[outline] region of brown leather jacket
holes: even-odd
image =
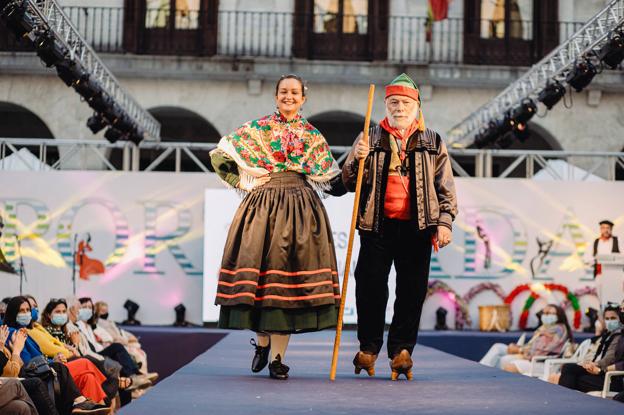
[[[439,134],[427,128],[424,132],[417,131],[408,140],[404,166],[407,168],[410,180],[410,204],[412,225],[421,230],[434,226],[441,225],[452,229],[452,223],[457,214],[457,200],[451,164],[446,147]],[[363,181],[358,214],[357,227],[360,231],[376,233],[381,233],[384,214],[385,193],[391,153],[389,138],[389,133],[377,125],[370,129],[369,137],[371,151],[365,162]],[[354,156],[355,143],[342,169],[343,183],[350,192],[355,191],[358,163]]]

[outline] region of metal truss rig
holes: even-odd
[[[38,28],[46,28],[67,48],[70,59],[80,64],[89,75],[91,80],[97,81],[105,92],[145,133],[147,140],[158,140],[160,136],[160,125],[156,119],[140,105],[135,100],[122,86],[75,27],[69,18],[62,10],[56,0],[26,0],[27,11],[35,21]]]
[[[565,84],[566,75],[581,58],[588,57],[590,52],[599,50],[613,32],[621,28],[624,23],[624,0],[613,0],[566,41],[561,44],[517,80],[512,83],[497,96],[474,112],[448,132],[449,143],[455,147],[466,147],[470,145],[476,134],[492,120],[503,118],[507,111],[519,105],[523,99],[530,98],[535,99],[540,91],[550,82],[555,81]]]

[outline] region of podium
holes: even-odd
[[[605,254],[596,256],[596,261],[601,265],[602,273],[596,277],[596,288],[602,308],[608,302],[613,302],[619,304],[624,300],[624,254]]]

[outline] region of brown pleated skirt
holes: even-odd
[[[339,290],[336,261],[332,233],[327,214],[319,197],[302,175],[292,172],[273,173],[268,183],[255,189],[246,196],[237,210],[229,230],[219,275],[216,304],[221,306],[219,326],[225,328],[283,332],[313,331],[335,326],[337,318],[336,308],[339,303]]]

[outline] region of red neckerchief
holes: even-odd
[[[400,153],[400,158],[402,162],[405,157],[405,153],[407,145],[407,141],[414,132],[420,128],[420,120],[414,120],[411,125],[402,132],[398,129],[390,125],[386,116],[380,123],[381,127],[393,136],[401,140]]]

